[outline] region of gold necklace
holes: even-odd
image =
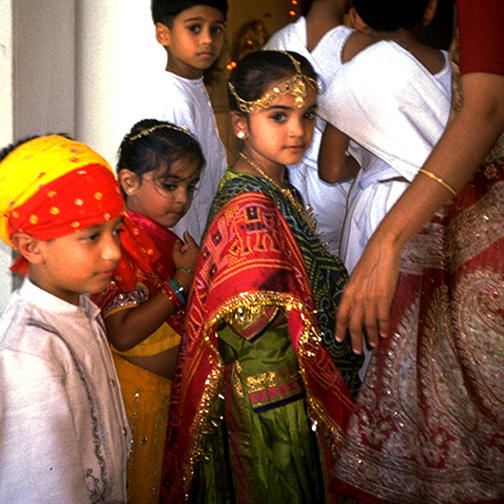
[[[257,163],[240,151],[238,155],[265,179],[278,189],[282,195],[288,199],[296,209],[303,219],[314,232],[316,228],[315,219],[311,207],[307,206],[303,206],[301,202],[294,196],[288,187],[282,187],[269,176],[263,170]]]

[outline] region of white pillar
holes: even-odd
[[[0,0],[0,147],[28,136],[53,132],[65,132],[72,135],[74,131],[74,27],[75,23],[73,2],[62,2],[58,0]],[[11,291],[12,278],[8,270],[11,260],[10,250],[1,243],[0,248],[0,310],[3,306]]]
[[[1,118],[0,125],[0,143],[2,147],[11,142],[13,137],[13,85],[12,78],[13,72],[12,49],[12,0],[0,0],[0,73],[1,77],[0,82],[0,114]]]
[[[0,147],[3,147],[12,142],[13,138],[13,89],[12,76],[13,72],[12,43],[12,0],[0,0],[0,112]],[[9,273],[8,267],[11,261],[11,253],[9,248],[0,241],[0,312],[6,302],[11,290],[11,276]]]
[[[59,132],[74,134],[74,88],[75,72],[74,50],[75,40],[74,36],[75,14],[73,2],[57,0],[13,0],[14,80],[14,139],[20,139],[26,136]]]
[[[166,60],[164,49],[156,42],[154,27],[150,13],[150,1],[127,0],[104,2],[100,0],[79,0],[76,4],[77,13],[76,38],[76,138],[87,143],[100,153],[114,166],[116,161],[116,152],[122,138],[136,120],[142,118],[137,106],[144,88],[142,84],[150,76],[160,72]]]

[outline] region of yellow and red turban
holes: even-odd
[[[11,236],[17,232],[24,232],[42,240],[54,239],[112,219],[122,214],[124,210],[124,204],[117,181],[109,164],[100,155],[84,144],[58,135],[50,135],[36,138],[23,143],[8,154],[0,164],[0,238],[12,248]]]

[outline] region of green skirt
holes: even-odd
[[[190,494],[190,501],[196,503],[282,504],[324,503],[324,494],[316,438],[310,427],[305,407],[304,390],[295,353],[292,347],[286,324],[268,330],[251,342],[236,334],[227,326],[219,332],[220,351],[225,365],[224,383],[218,400],[212,406],[214,430],[204,437],[203,452],[207,455],[196,466]]]

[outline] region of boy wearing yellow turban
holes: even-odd
[[[13,293],[0,319],[0,465],[0,502],[23,503],[39,501],[75,503],[88,502],[126,502],[126,465],[129,443],[129,431],[114,367],[98,309],[85,294],[98,292],[106,286],[121,255],[118,237],[122,222],[123,204],[118,185],[110,167],[104,159],[85,145],[58,135],[33,138],[0,153],[0,237],[20,254],[11,269],[27,275],[20,289]]]

